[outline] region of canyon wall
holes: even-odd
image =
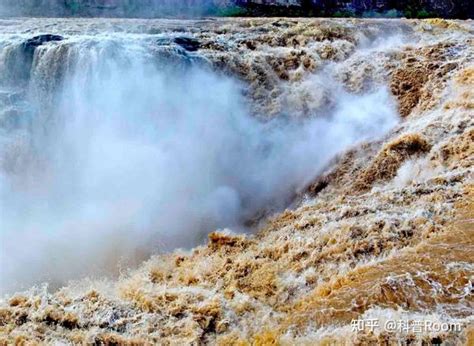
[[[100,16],[153,17],[179,14],[184,16],[201,15],[233,16],[237,15],[250,16],[380,16],[431,17],[470,18],[474,17],[474,4],[469,0],[403,0],[399,1],[391,0],[183,0],[179,1],[167,0],[141,0],[137,1],[129,0],[4,0],[3,9],[0,4],[0,14],[7,15],[80,16]]]

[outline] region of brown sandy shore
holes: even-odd
[[[335,77],[351,92],[360,93],[375,82],[387,85],[398,102],[401,122],[382,140],[360,144],[337,158],[324,174],[311,181],[293,208],[268,218],[254,235],[242,235],[227,231],[212,232],[207,243],[190,250],[155,256],[136,269],[116,280],[81,280],[51,293],[43,286],[7,297],[0,302],[0,344],[46,344],[50,343],[124,345],[172,344],[269,345],[313,344],[332,345],[462,344],[474,345],[474,187],[473,183],[474,135],[474,28],[473,22],[435,20],[419,21],[398,20],[392,21],[336,20],[241,19],[196,23],[185,28],[201,41],[201,53],[216,67],[230,72],[249,84],[249,95],[256,113],[272,116],[289,108],[295,117],[306,117],[311,110],[325,107],[331,95],[320,94],[307,85],[307,76],[315,74],[328,63],[339,63]],[[378,326],[373,330],[353,331],[350,320],[359,319],[398,320],[459,323],[462,331],[389,332]],[[383,37],[396,32],[409,39],[391,47],[383,46]],[[359,49],[367,38],[382,37],[382,43],[371,49]],[[169,26],[184,26],[178,22],[168,22]]]

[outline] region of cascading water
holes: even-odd
[[[16,18],[0,21],[0,291],[8,293],[0,298],[0,344],[29,343],[94,344],[376,344],[381,343],[472,344],[472,247],[474,236],[472,224],[473,90],[473,24],[467,21],[258,18],[183,20]]]
[[[121,261],[126,265],[145,258],[154,252],[192,246],[202,241],[207,233],[217,228],[229,227],[235,230],[245,230],[245,222],[264,210],[271,211],[285,206],[338,153],[359,141],[383,134],[396,123],[396,113],[386,90],[360,95],[349,95],[334,81],[323,73],[318,79],[326,81],[326,90],[339,93],[339,97],[326,112],[298,122],[279,119],[262,122],[252,115],[243,95],[246,85],[212,69],[210,62],[196,52],[194,39],[173,32],[155,35],[111,32],[97,36],[59,32],[52,35],[4,35],[1,40],[1,62],[3,97],[0,200],[1,211],[2,264],[5,288],[47,280],[52,283],[83,276],[114,272]]]

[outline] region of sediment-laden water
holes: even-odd
[[[1,283],[0,332],[5,343],[28,341],[42,342],[143,344],[152,343],[285,344],[406,342],[410,341],[471,343],[473,262],[472,187],[474,53],[471,22],[432,20],[219,19],[195,20],[44,19],[31,18],[0,20],[0,191]],[[387,320],[422,321],[457,324],[461,330],[386,331],[382,327]],[[351,319],[377,319],[375,330],[354,330]]]

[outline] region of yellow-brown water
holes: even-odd
[[[400,122],[385,138],[361,143],[335,158],[322,174],[310,176],[289,210],[258,219],[258,229],[253,236],[221,231],[211,233],[206,245],[156,256],[117,279],[79,280],[53,292],[41,287],[5,297],[0,308],[0,331],[3,344],[17,343],[126,344],[253,344],[260,345],[283,344],[352,344],[445,343],[469,345],[473,343],[474,217],[473,195],[474,111],[473,107],[474,67],[473,27],[471,22],[426,21],[238,19],[206,22],[105,21],[94,24],[88,20],[77,20],[71,28],[115,25],[120,28],[159,27],[161,31],[184,28],[200,39],[203,46],[201,54],[211,61],[213,66],[238,76],[248,85],[248,96],[256,116],[270,117],[286,113],[297,119],[310,116],[313,110],[331,108],[332,98],[322,86],[311,82],[311,77],[330,63],[338,64],[331,72],[352,94],[362,93],[376,82],[387,85],[399,103]],[[359,318],[385,320],[394,319],[459,322],[462,331],[419,333],[388,332],[383,329],[352,331],[351,320]],[[383,45],[384,38],[396,30],[404,39]],[[361,50],[366,39],[379,37],[381,43]],[[42,19],[38,25],[64,25],[61,20]]]

